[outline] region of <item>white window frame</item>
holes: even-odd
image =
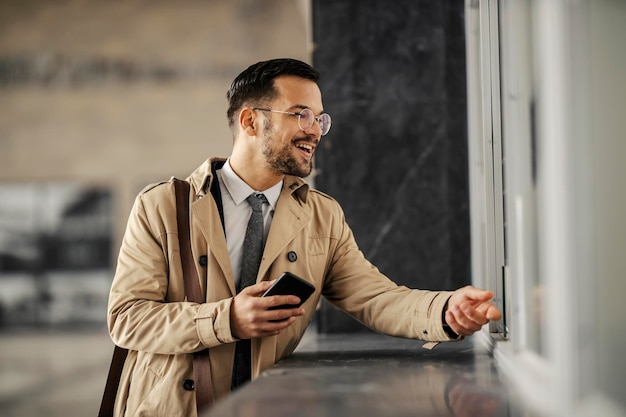
[[[502,320],[491,324],[490,331],[505,339],[507,334],[506,318],[508,313],[504,303],[504,280],[505,260],[503,195],[502,154],[500,107],[500,90],[498,34],[498,5],[495,1],[483,3],[485,7],[478,8],[479,2],[471,1],[466,17],[467,32],[468,98],[468,122],[469,140],[468,145],[470,184],[470,210],[472,218],[470,224],[472,240],[472,272],[474,283],[478,286],[494,290],[496,304],[505,312]]]
[[[474,285],[493,290],[505,314],[503,325],[487,328],[479,335],[492,347],[505,377],[539,414],[559,416],[621,416],[625,411],[603,394],[595,366],[608,364],[607,359],[597,357],[597,346],[622,342],[614,333],[607,333],[601,319],[612,319],[607,310],[598,311],[605,301],[596,293],[598,285],[607,294],[607,288],[624,288],[623,280],[603,272],[620,269],[621,259],[596,252],[595,247],[624,241],[619,210],[626,200],[626,192],[592,182],[602,174],[609,184],[616,182],[608,173],[626,173],[625,164],[618,163],[608,168],[600,167],[604,160],[617,160],[596,146],[602,143],[617,151],[626,149],[626,145],[617,144],[606,126],[612,126],[618,131],[625,124],[619,116],[609,119],[603,115],[619,106],[625,95],[606,91],[598,74],[612,74],[597,61],[621,63],[626,54],[612,50],[615,57],[598,55],[598,49],[614,36],[625,33],[616,18],[611,30],[604,30],[597,17],[626,12],[625,6],[606,0],[595,2],[580,0],[466,0],[466,13],[468,97],[468,130],[472,248],[472,281]],[[596,230],[596,223],[609,225],[597,216],[607,212],[618,230]],[[601,128],[592,124],[594,112],[603,122]],[[610,266],[598,265],[600,259],[611,262]],[[593,94],[600,88],[606,95],[601,97]],[[539,322],[535,322],[535,309],[540,310]],[[621,80],[620,75],[612,75],[614,84]],[[599,334],[606,337],[598,342],[593,337]],[[596,50],[589,48],[594,35]],[[603,381],[618,382],[614,376]]]

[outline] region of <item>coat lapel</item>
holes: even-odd
[[[272,221],[272,224],[266,244],[258,276],[263,277],[267,272],[272,264],[280,254],[284,252],[285,247],[298,235],[301,230],[305,228],[310,221],[311,215],[311,210],[303,201],[300,197],[298,192],[298,188],[306,186],[303,181],[293,182],[285,180],[276,208]]]
[[[225,277],[230,290],[234,296],[236,293],[232,269],[228,252],[226,240],[216,204],[210,194],[191,204],[191,218],[194,230],[200,232],[207,243],[212,255],[217,261]],[[206,292],[206,282],[202,282],[201,285]],[[198,248],[201,248],[201,242],[198,242]]]
[[[218,157],[206,162],[189,177],[193,189],[191,198],[203,197],[192,202],[190,206],[193,250],[195,258],[205,254],[204,242],[207,242],[209,250],[217,262],[228,287],[232,295],[236,295],[233,273],[222,223],[220,217],[218,207],[210,192],[205,192],[210,188],[212,180],[216,181],[211,174],[211,165],[217,162],[222,164],[226,160]],[[306,204],[308,189],[307,183],[300,178],[287,175],[277,203],[258,276],[263,278],[272,264],[287,246],[310,221],[311,215],[311,210]],[[201,280],[201,287],[206,295],[206,280]]]
[[[225,158],[210,158],[187,178],[192,185],[193,191],[191,198],[196,199],[191,204],[192,237],[196,250],[196,256],[207,255],[207,245],[210,253],[216,260],[232,296],[236,294],[232,269],[228,252],[226,240],[218,206],[210,190],[216,180],[212,171],[222,166],[226,160]],[[217,279],[216,274],[207,267],[207,273],[212,274],[211,280]],[[203,279],[201,285],[206,294],[207,279]]]

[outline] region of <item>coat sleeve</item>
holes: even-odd
[[[333,234],[337,237],[336,246],[331,253],[331,261],[324,285],[324,296],[335,305],[348,313],[368,327],[378,332],[394,336],[420,339],[428,341],[454,341],[443,329],[443,311],[452,292],[444,291],[432,291],[413,289],[398,285],[384,275],[366,259],[358,247],[351,230],[347,224],[341,209],[337,207],[338,213]]]
[[[173,354],[190,353],[232,341],[229,312],[232,299],[227,299],[212,303],[194,303],[185,301],[176,223],[174,193],[166,193],[172,196],[163,195],[169,185],[162,185],[163,189],[140,194],[135,201],[121,246],[115,274],[110,291],[107,316],[108,329],[114,344],[128,349],[163,354]]]

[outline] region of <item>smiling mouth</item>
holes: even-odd
[[[314,146],[307,143],[296,143],[296,147],[309,155],[312,155],[315,148],[314,147]]]

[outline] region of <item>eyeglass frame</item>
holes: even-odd
[[[323,113],[319,116],[315,116],[312,110],[308,108],[305,108],[298,112],[283,111],[263,108],[254,107],[252,110],[259,111],[265,111],[274,113],[278,113],[291,115],[298,116],[298,125],[301,131],[305,131],[311,128],[314,122],[318,123],[322,131],[321,136],[325,136],[330,130],[332,123],[332,119],[330,115],[326,113]],[[306,112],[310,112],[313,116],[313,121],[310,126],[305,129],[301,126],[300,121],[307,116],[301,113]],[[321,120],[323,116],[328,116],[328,127],[325,133],[322,127]]]

